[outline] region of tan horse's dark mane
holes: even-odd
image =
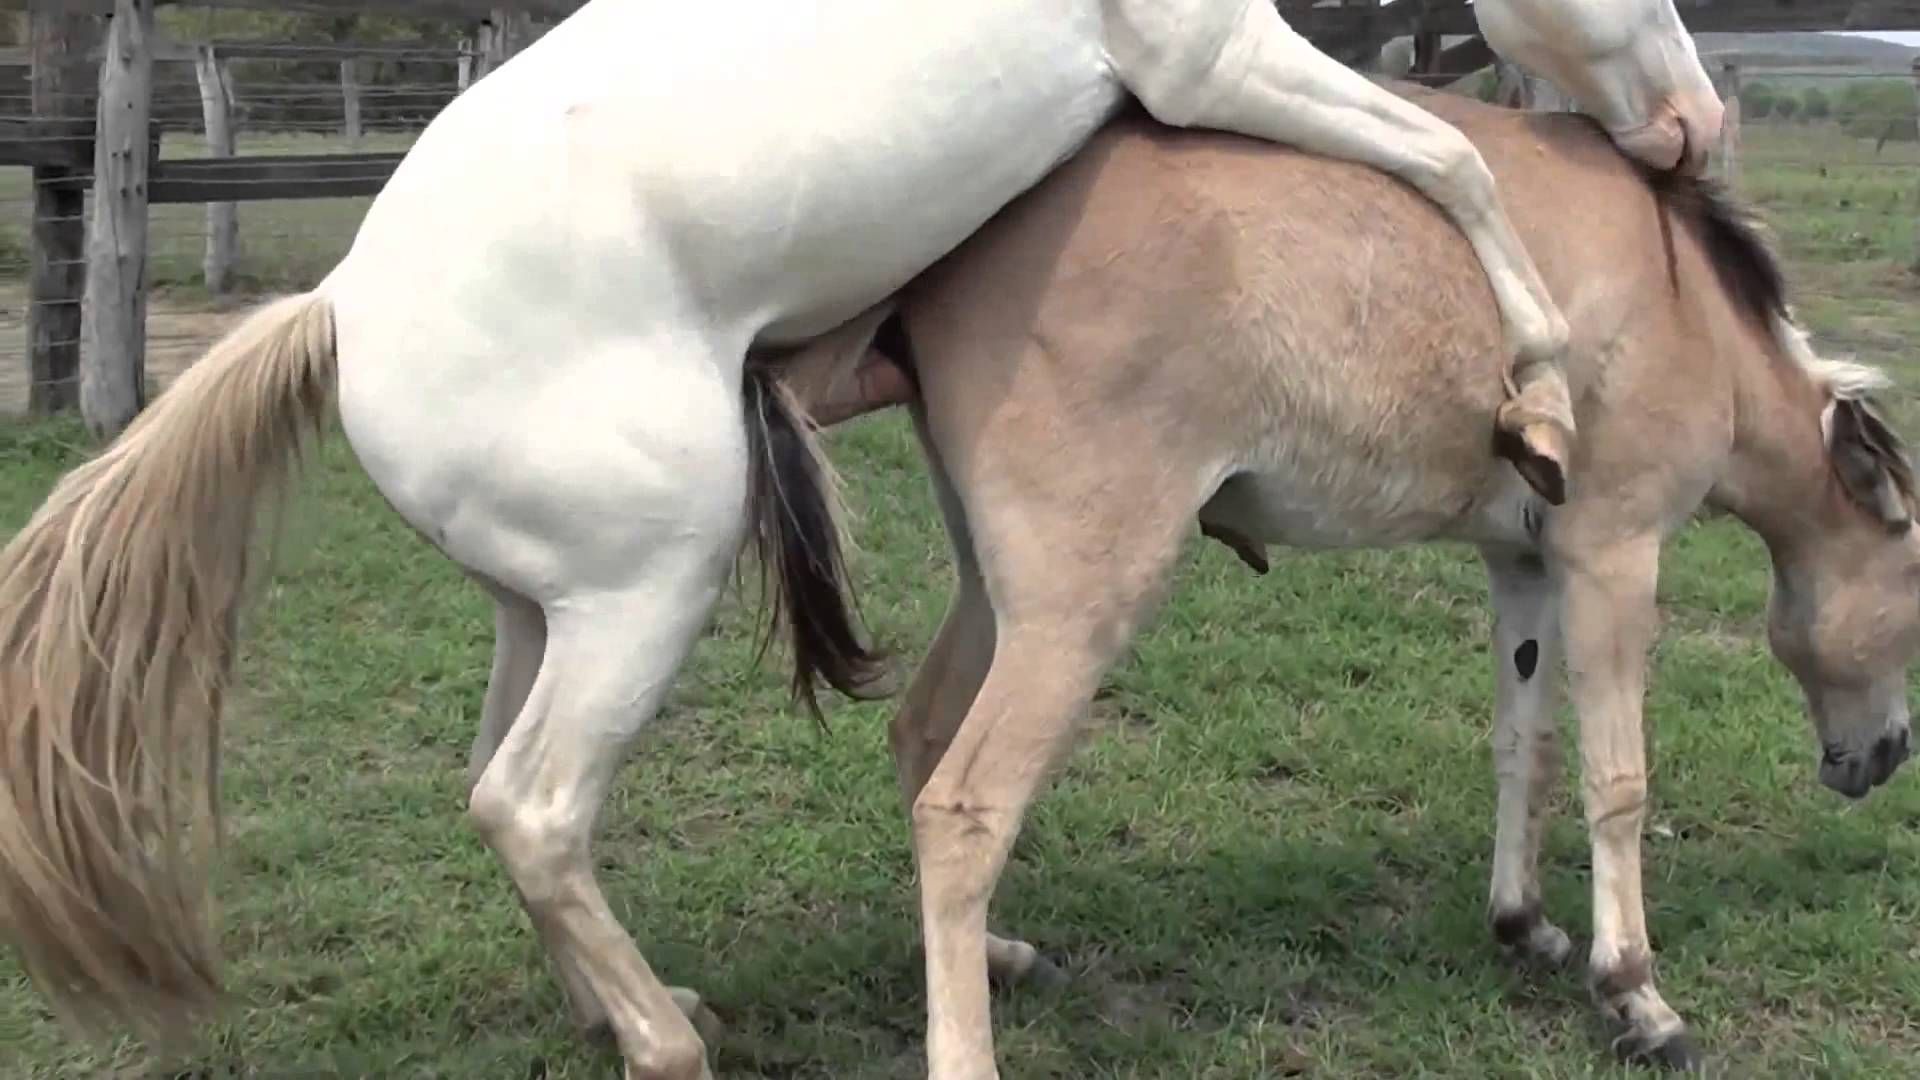
[[[1752,207],[1737,198],[1718,180],[1643,169],[1647,183],[1667,209],[1690,226],[1719,279],[1738,307],[1761,327],[1771,326],[1774,318],[1788,318],[1787,286],[1778,256],[1765,235],[1763,223]]]

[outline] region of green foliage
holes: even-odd
[[[374,43],[400,41],[423,41],[452,47],[469,29],[449,19],[369,15],[342,15],[295,12],[163,7],[156,11],[156,24],[171,36],[181,40],[254,40],[327,44],[351,42]]]
[[[1854,81],[1839,94],[1834,110],[1846,132],[1858,138],[1892,141],[1912,141],[1915,137],[1916,105],[1914,89],[1908,81],[1896,79],[1876,79]]]
[[[1818,86],[1811,86],[1801,96],[1800,115],[1809,120],[1819,120],[1826,119],[1832,111],[1831,102],[1827,93]]]
[[[1492,102],[1498,97],[1499,83],[1499,76],[1497,70],[1490,69],[1481,73],[1474,84],[1473,96],[1484,102]]]
[[[0,219],[0,277],[24,277],[29,270],[30,252],[26,223]]]
[[[1768,82],[1755,80],[1742,87],[1740,95],[1741,107],[1745,116],[1753,118],[1764,118],[1771,115],[1779,91]]]

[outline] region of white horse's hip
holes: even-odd
[[[594,2],[443,110],[372,205],[350,254],[324,287],[337,306],[343,419],[356,452],[381,491],[416,528],[469,567],[544,591],[564,578],[554,545],[622,551],[607,532],[737,532],[745,500],[741,363],[750,344],[805,341],[868,309],[917,275],[1079,147],[1123,99],[1101,48],[1098,3],[985,0],[962,6],[855,0],[815,5],[726,0],[688,6]]]
[[[540,343],[521,338],[488,339],[445,311],[414,312],[370,298],[347,285],[335,303],[340,358],[339,409],[344,431],[364,471],[397,514],[461,566],[542,603],[622,588],[640,555],[676,545],[706,551],[737,550],[745,527],[747,448],[738,362],[745,343],[706,347],[667,335],[595,335]]]

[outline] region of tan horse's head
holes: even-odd
[[[1824,785],[1855,799],[1888,780],[1909,754],[1910,735],[1906,667],[1920,649],[1920,532],[1915,525],[1914,475],[1899,440],[1864,401],[1842,393],[1832,397],[1821,418],[1834,483],[1830,502],[1806,506],[1798,534],[1774,545],[1775,583],[1769,611],[1769,639],[1774,653],[1801,685],[1823,750],[1818,773]]]
[[[1585,112],[1599,121],[1622,150],[1656,170],[1677,169],[1692,176],[1704,173],[1708,152],[1720,135],[1723,105],[1671,0],[1476,0],[1472,10],[1487,42],[1497,54],[1571,95]]]

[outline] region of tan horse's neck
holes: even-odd
[[[1740,342],[1749,355],[1734,357],[1734,448],[1725,474],[1713,493],[1713,502],[1739,517],[1773,548],[1792,543],[1807,530],[1807,518],[1828,509],[1833,483],[1820,432],[1820,411],[1829,397],[1811,373],[1783,353],[1770,335],[1754,327],[1743,327],[1752,342]]]
[[[1725,474],[1710,500],[1748,524],[1777,555],[1818,540],[1837,514],[1845,513],[1847,497],[1835,480],[1822,429],[1822,413],[1836,396],[1856,396],[1878,383],[1878,373],[1859,365],[1817,359],[1794,329],[1783,326],[1767,333],[1743,319],[1741,339],[1729,343],[1745,354],[1728,358],[1735,377],[1735,438]]]

